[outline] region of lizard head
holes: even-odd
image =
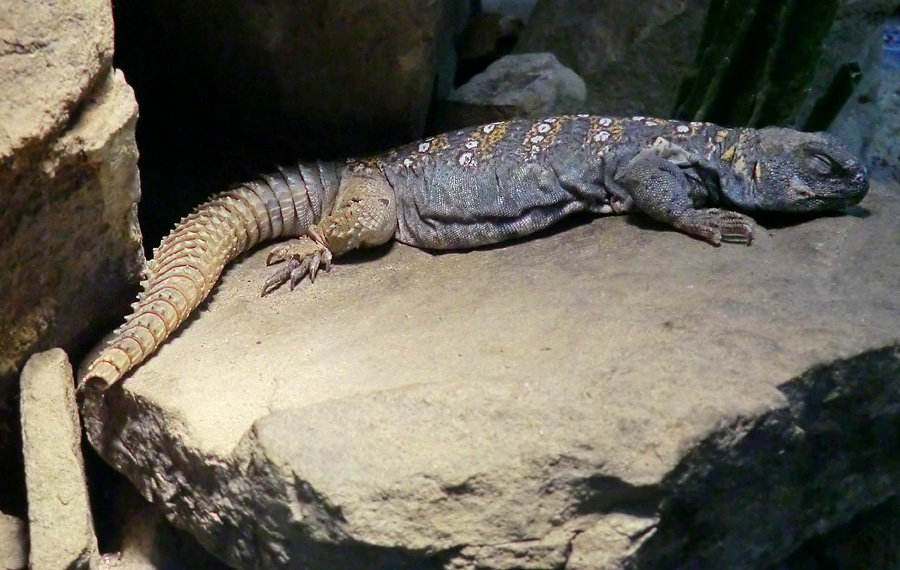
[[[859,203],[868,191],[869,183],[866,169],[844,144],[828,133],[806,133],[784,128],[770,127],[755,131],[737,145],[734,155],[734,167],[750,180],[754,189],[750,209],[786,212],[811,212],[839,210]]]

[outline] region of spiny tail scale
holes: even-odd
[[[125,323],[114,332],[112,338],[83,372],[80,389],[106,390],[156,350],[209,294],[228,262],[258,243],[277,238],[300,236],[320,218],[334,184],[324,163],[294,167],[219,194],[186,217],[162,241],[145,269],[141,293]]]

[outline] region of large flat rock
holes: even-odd
[[[898,447],[900,348],[898,189],[875,185],[863,205],[846,214],[758,232],[754,245],[715,248],[638,218],[606,217],[537,239],[489,250],[433,255],[400,244],[338,265],[314,284],[260,298],[259,289],[268,274],[265,249],[243,259],[229,270],[212,297],[173,339],[115,390],[82,403],[90,443],[173,520],[228,563],[240,568],[599,569],[628,561],[635,568],[757,568],[780,561],[812,535],[827,530],[893,495],[900,480]]]

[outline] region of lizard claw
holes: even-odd
[[[753,238],[753,219],[736,212],[714,208],[698,210],[697,216],[692,219],[690,225],[684,229],[688,232],[703,238],[714,245],[719,245],[724,242],[738,244],[751,245]]]
[[[328,248],[307,236],[297,239],[277,246],[270,251],[266,261],[267,265],[272,265],[284,261],[288,262],[268,278],[262,287],[261,296],[265,296],[288,281],[292,291],[307,274],[313,283],[321,266],[327,273],[331,269],[332,253]]]
[[[751,245],[753,240],[753,221],[748,217],[733,211],[723,210],[718,210],[719,228],[722,242],[747,245]]]

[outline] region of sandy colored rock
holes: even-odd
[[[123,300],[143,260],[135,207],[140,194],[134,131],[137,109],[133,94],[121,73],[111,71],[84,104],[78,121],[58,137],[47,142],[38,156],[23,152],[14,163],[13,179],[0,176],[0,187],[9,189],[0,200],[0,226],[8,233],[1,236],[0,265],[6,269],[0,277],[0,287],[7,292],[0,300],[0,392],[32,351],[55,344],[71,346],[88,327],[109,318],[111,313]]]
[[[606,217],[514,245],[434,256],[399,244],[343,262],[315,283],[259,299],[259,286],[269,274],[265,248],[234,265],[194,319],[118,388],[83,403],[87,434],[98,452],[209,550],[238,568],[402,568],[491,569],[610,568],[627,561],[635,568],[760,568],[783,559],[814,534],[836,526],[894,493],[900,478],[894,450],[880,439],[896,432],[900,399],[895,380],[900,369],[897,232],[900,202],[895,189],[876,185],[862,205],[843,215],[758,231],[753,247],[713,247],[640,218]]]
[[[0,568],[7,570],[22,570],[27,567],[28,560],[27,531],[25,523],[20,519],[0,512]]]
[[[106,325],[127,307],[127,296],[143,260],[134,207],[139,194],[134,133],[137,105],[122,76],[111,71],[114,33],[110,1],[38,0],[31,2],[3,2],[0,11],[0,250],[0,456],[0,508],[23,514],[20,444],[15,394],[19,373],[29,355],[58,345],[75,352],[86,349],[90,326]]]
[[[3,47],[0,59],[0,145],[0,159],[9,159],[21,149],[47,139],[52,133],[61,131],[80,102],[90,94],[92,88],[109,69],[113,53],[113,23],[110,3],[106,0],[37,0],[30,2],[4,2],[0,26],[0,43]]]
[[[81,450],[81,427],[74,397],[74,380],[72,368],[64,351],[56,349],[31,356],[22,372],[21,385],[21,411],[28,504],[30,548],[29,568],[33,570],[86,569],[96,564],[98,553],[94,534]]]
[[[7,468],[0,470],[0,508],[25,514],[16,396],[18,376],[29,355],[58,345],[76,354],[128,308],[143,258],[135,207],[140,193],[134,132],[137,115],[136,101],[122,74],[112,71],[113,26],[109,0],[57,1],[38,0],[33,2],[4,2],[0,12],[0,212],[0,418],[0,462]]]
[[[109,71],[81,101],[68,101],[80,111],[64,130],[44,139],[29,140],[28,146],[15,150],[0,170],[0,299],[0,460],[9,468],[0,472],[0,505],[23,495],[17,437],[9,435],[17,429],[15,393],[18,374],[29,355],[58,345],[74,353],[85,352],[91,339],[101,334],[128,308],[144,257],[135,209],[140,193],[134,132],[137,108],[133,93],[121,73]],[[20,511],[24,505],[5,506]]]

